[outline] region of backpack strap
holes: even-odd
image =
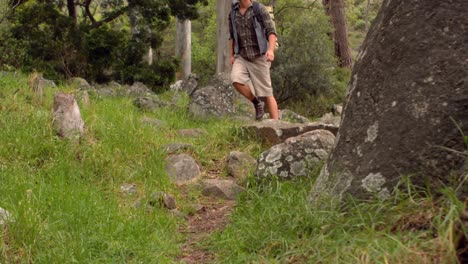
[[[254,14],[254,26],[260,51],[262,55],[266,53],[269,45],[267,36],[266,35],[265,26],[263,18],[261,14],[261,9],[262,5],[259,3],[255,1],[252,2]]]
[[[238,36],[236,26],[235,20],[236,14],[236,9],[239,4],[239,2],[236,2],[232,4],[231,11],[231,20],[233,33],[234,45],[234,54],[239,54]]]
[[[254,1],[252,3],[253,7],[254,15],[258,22],[260,22],[262,27],[265,28],[263,18],[261,15],[261,3]]]

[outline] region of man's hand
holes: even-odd
[[[230,64],[233,65],[235,59],[234,55],[231,55],[230,58]]]
[[[274,60],[274,51],[270,50],[268,50],[265,54],[265,55],[267,59],[267,61],[273,62]]]

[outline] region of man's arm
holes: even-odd
[[[269,47],[265,55],[268,61],[274,61],[274,50],[276,46],[277,35],[275,25],[266,7],[262,5],[261,11],[261,15],[262,17],[266,35],[268,38]]]
[[[229,38],[230,56],[230,60],[231,66],[234,62],[234,44],[233,31],[231,17],[231,12],[228,16],[229,34],[230,37]]]
[[[230,60],[231,66],[234,62],[234,57],[235,59],[234,52],[234,42],[232,38],[230,39],[229,39],[230,55]]]
[[[276,43],[276,40],[277,38],[275,34],[270,34],[268,37],[269,46],[267,52],[266,51],[265,55],[268,61],[273,62],[274,60],[274,51]]]

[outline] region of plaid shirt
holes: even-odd
[[[253,21],[255,14],[254,15],[253,4],[247,10],[243,16],[239,10],[239,6],[237,6],[235,14],[236,14],[235,20],[236,28],[238,35],[239,43],[239,48],[240,56],[249,60],[252,60],[262,55],[258,44],[254,26]],[[276,32],[274,23],[269,14],[265,6],[261,5],[260,12],[260,17],[262,18],[266,34],[266,36],[273,34],[277,35]],[[230,39],[234,39],[231,19],[231,14],[229,14],[229,23]]]

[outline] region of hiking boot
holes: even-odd
[[[255,106],[256,116],[255,115],[256,120],[258,120],[262,119],[262,118],[264,114],[264,107],[265,103],[262,101],[261,101],[257,104],[253,106]]]

